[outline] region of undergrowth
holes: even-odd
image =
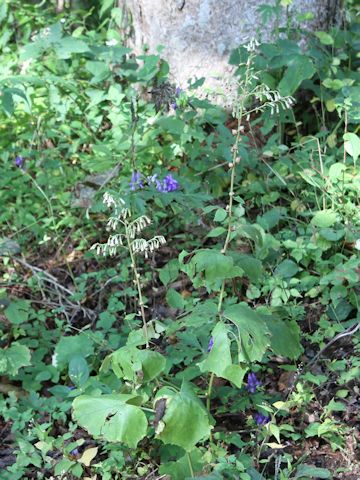
[[[110,479],[129,478],[183,480],[187,478],[262,480],[335,478],[359,479],[357,403],[359,373],[360,175],[358,160],[360,155],[359,10],[351,1],[344,7],[341,25],[313,33],[306,30],[307,15],[300,27],[288,22],[271,43],[253,40],[233,51],[229,60],[235,70],[228,89],[215,95],[231,96],[231,112],[203,94],[203,78],[182,87],[171,84],[167,62],[158,55],[135,55],[121,43],[121,10],[104,1],[101,9],[66,11],[55,18],[50,1],[38,5],[12,0],[0,5],[1,205],[0,365],[0,478],[5,480],[59,478]],[[266,9],[267,15],[281,14],[281,2]]]

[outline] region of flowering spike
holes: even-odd
[[[247,389],[249,393],[255,393],[257,389],[261,384],[261,383],[257,378],[255,373],[251,372],[248,375],[247,380],[247,384],[246,389]]]

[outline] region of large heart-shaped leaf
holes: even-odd
[[[119,378],[139,383],[147,382],[153,379],[161,373],[165,367],[166,361],[164,356],[157,352],[146,350],[141,350],[133,346],[125,346],[114,352],[105,359],[101,368],[106,371],[110,365],[118,379]]]
[[[207,358],[198,364],[199,367],[202,372],[211,372],[220,377],[224,378],[232,382],[239,388],[242,386],[243,378],[247,369],[237,365],[233,364],[231,354],[230,345],[231,343],[228,335],[229,331],[228,327],[223,322],[219,322],[215,327],[212,333],[213,343],[212,350],[208,353]]]
[[[148,425],[146,416],[142,410],[137,406],[128,402],[136,402],[137,395],[111,394],[109,395],[83,395],[76,398],[73,403],[73,416],[77,423],[95,437],[101,437],[110,442],[122,442],[130,447],[135,448],[140,440],[145,437]]]
[[[155,398],[155,403],[162,399],[166,400],[165,407],[165,412],[158,425],[157,432],[157,437],[165,443],[179,446],[190,452],[199,441],[208,437],[211,429],[207,412],[203,404],[194,393],[191,387],[187,382],[183,382],[180,392],[175,392],[167,388],[161,388]]]
[[[271,347],[270,347],[275,354],[284,356],[293,359],[297,359],[302,352],[302,347],[300,341],[300,330],[296,322],[282,320],[273,316],[266,316],[266,323],[272,335],[271,338]]]
[[[251,309],[247,304],[237,304],[228,307],[224,313],[224,317],[231,321],[237,327],[242,349],[242,356],[241,361],[253,362],[261,360],[267,348],[270,344],[270,333],[264,320],[256,311]]]

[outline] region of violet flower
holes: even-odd
[[[255,413],[253,416],[254,420],[258,426],[263,426],[270,422],[270,416],[267,416],[261,413]]]
[[[172,102],[170,103],[170,107],[174,110],[176,110],[178,106],[175,100],[174,102]]]
[[[214,338],[215,337],[211,336],[208,344],[207,352],[210,353],[214,345]]]
[[[252,372],[248,374],[247,380],[247,384],[246,388],[249,393],[255,393],[257,389],[261,384],[261,383],[257,378],[255,373]]]
[[[24,158],[21,156],[16,156],[15,160],[14,161],[15,166],[19,168],[22,168],[24,164]]]
[[[131,180],[129,184],[130,185],[130,189],[133,191],[137,190],[139,188],[143,188],[143,184],[141,178],[141,174],[138,170],[137,172],[133,171],[132,173]]]
[[[171,174],[170,174],[166,176],[163,181],[159,189],[157,186],[157,190],[163,192],[167,193],[173,191],[177,190],[179,187],[179,183],[175,180]]]

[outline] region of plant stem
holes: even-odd
[[[187,455],[188,462],[190,473],[192,478],[194,478],[194,472],[192,463],[191,458],[189,453],[187,451],[186,455]]]
[[[221,253],[226,254],[231,237],[232,228],[233,206],[234,189],[235,175],[236,166],[238,159],[238,146],[240,141],[241,125],[242,118],[243,114],[243,107],[241,106],[237,115],[238,120],[236,136],[233,152],[233,160],[231,169],[230,188],[229,194],[228,213],[228,228],[226,238]],[[209,380],[207,394],[207,410],[210,415],[212,389],[214,377],[214,373],[211,373]],[[221,288],[219,296],[218,307],[218,315],[221,320],[221,311],[225,290],[226,281],[224,278]],[[211,433],[210,438],[211,440]]]
[[[134,281],[137,287],[138,293],[139,304],[142,318],[145,338],[146,344],[146,348],[149,348],[149,342],[147,326],[143,299],[142,294],[140,279],[140,275],[137,270],[136,262],[134,254],[132,250],[131,242],[127,224],[125,224],[125,230],[127,243],[130,256],[131,260],[131,266],[133,270],[134,276]]]
[[[207,393],[206,396],[207,399],[206,402],[208,412],[210,415],[211,400],[211,396],[213,383],[214,377],[214,373],[211,373],[210,376]]]

